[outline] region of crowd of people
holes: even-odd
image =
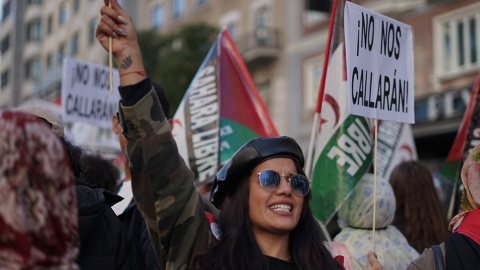
[[[169,103],[161,86],[147,78],[132,19],[115,0],[106,0],[96,32],[97,39],[106,50],[110,49],[119,67],[121,100],[118,113],[112,120],[112,129],[118,136],[125,162],[123,180],[114,165],[100,156],[90,155],[65,138],[61,118],[47,109],[37,106],[0,111],[0,189],[2,204],[0,211],[0,269],[312,269],[480,269],[480,145],[468,155],[461,172],[461,179],[464,187],[460,213],[453,218],[448,225],[430,171],[421,161],[402,162],[393,171],[389,179],[378,179],[374,189],[374,175],[366,174],[359,182],[338,211],[338,221],[341,231],[329,242],[330,236],[313,216],[310,203],[312,197],[311,184],[304,171],[304,154],[295,140],[286,136],[271,138],[256,138],[244,144],[218,172],[212,181],[209,200],[202,196],[194,185],[195,176],[181,157],[171,132],[172,122],[169,118]]]

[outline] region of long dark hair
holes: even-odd
[[[253,171],[251,171],[239,177],[239,186],[230,194],[226,198],[222,205],[222,210],[219,216],[218,224],[222,232],[222,239],[209,248],[205,254],[196,259],[196,269],[239,269],[243,270],[252,269],[268,269],[268,259],[262,252],[255,238],[248,212],[249,210],[249,177]],[[342,269],[339,263],[335,261],[330,253],[324,245],[325,237],[319,225],[314,218],[309,205],[311,198],[311,191],[304,199],[301,215],[298,223],[295,229],[290,232],[289,243],[289,249],[293,261],[296,265],[298,269],[306,270],[331,269]],[[302,170],[297,168],[298,172]]]
[[[395,217],[392,223],[395,226],[405,235],[410,245],[420,253],[426,248],[441,242],[448,236],[446,218],[444,211],[433,183],[433,179],[429,170],[422,162],[416,161],[410,161],[399,164],[392,172],[390,178],[390,182],[393,188],[396,199],[396,210]]]

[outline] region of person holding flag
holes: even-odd
[[[131,18],[121,7],[116,0],[111,0],[111,9],[107,0],[101,10],[102,17],[97,27],[96,37],[104,48],[108,48],[109,38],[113,39],[112,52],[120,68],[121,86],[119,90],[122,98],[119,108],[124,134],[127,139],[127,151],[130,163],[133,193],[139,209],[146,220],[153,246],[165,269],[184,269],[189,268],[212,269],[342,269],[340,264],[333,258],[324,245],[325,238],[310,209],[310,183],[303,173],[304,160],[301,148],[292,138],[282,137],[253,139],[240,148],[216,176],[211,199],[214,204],[222,209],[217,226],[207,218],[200,196],[193,184],[194,176],[180,156],[158,98],[152,88],[150,79],[146,78],[135,30]]]

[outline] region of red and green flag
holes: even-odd
[[[234,42],[226,29],[221,31],[195,76],[178,108],[174,116],[174,127],[172,131],[180,153],[191,170],[196,174],[196,185],[205,183],[212,179],[222,164],[229,160],[236,150],[249,140],[258,137],[274,137],[278,135],[264,104],[242,59],[235,46]]]
[[[314,148],[311,178],[312,182],[312,202],[311,206],[315,217],[325,224],[327,223],[360,179],[367,171],[372,161],[373,153],[373,148],[369,122],[363,117],[348,114],[348,103],[347,82],[345,64],[343,21],[343,7],[344,1],[340,1],[334,4],[333,19],[334,25],[331,31],[330,53],[327,52],[328,65],[326,71],[325,84],[323,90],[321,85],[319,96],[321,103],[317,108],[320,120],[313,124],[318,126]]]
[[[476,79],[472,92],[469,105],[468,106],[453,145],[447,157],[446,163],[442,169],[441,174],[447,179],[453,183],[457,183],[459,176],[459,172],[464,161],[472,149],[480,143],[479,136],[480,138],[480,97],[478,93],[480,85],[480,72],[479,72]]]

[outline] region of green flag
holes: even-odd
[[[339,1],[339,6],[336,11],[334,33],[332,37],[331,53],[327,69],[323,99],[320,115],[319,129],[315,145],[312,175],[312,207],[314,215],[323,223],[327,223],[332,216],[368,169],[372,161],[373,153],[373,146],[370,131],[370,125],[364,117],[357,116],[348,114],[348,103],[347,84],[345,70],[343,34],[343,1]]]

